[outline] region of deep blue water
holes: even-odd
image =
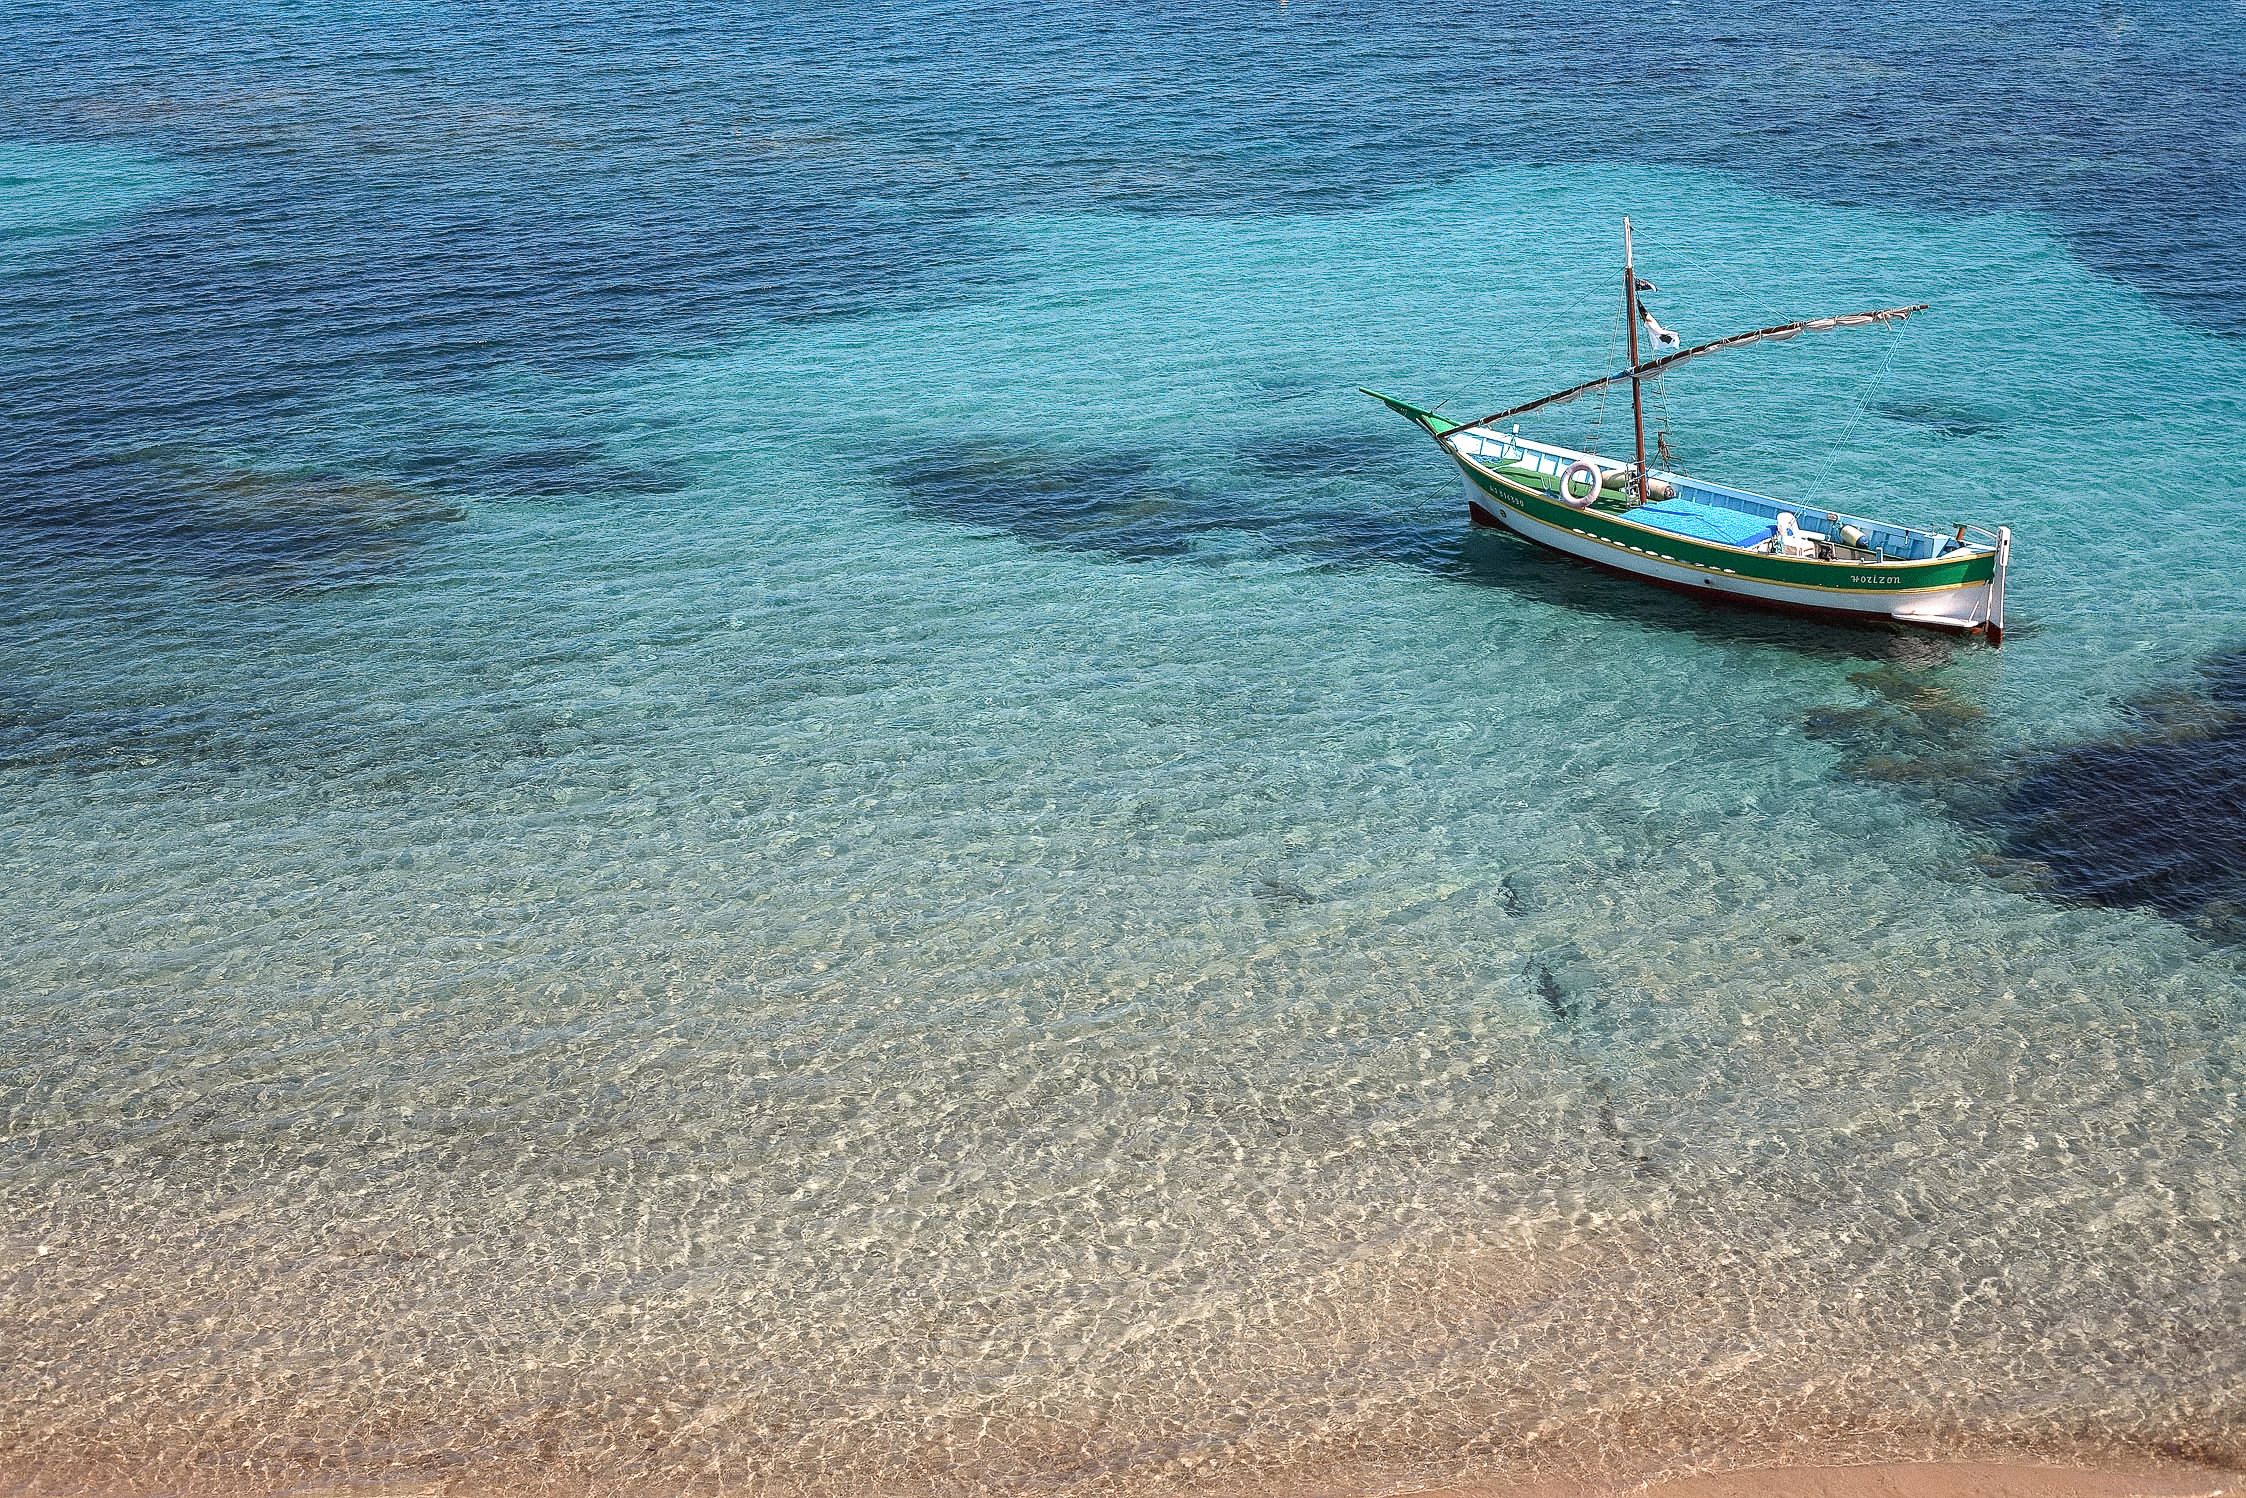
[[[2246,18],[2118,6],[1528,6],[1485,17],[1425,6],[269,6],[29,4],[0,16],[0,917],[0,1257],[0,1310],[25,1351],[0,1367],[0,1465],[127,1490],[393,1479],[785,1490],[1286,1488],[1949,1450],[2243,1458],[2241,1171],[2246,842],[2238,817],[2246,467]],[[1696,365],[1658,401],[1689,469],[1899,518],[2011,524],[2020,539],[2005,650],[1708,611],[1466,532],[1445,464],[1355,385],[1489,409],[1613,364],[1616,229],[1631,214],[1665,322],[1696,338],[1797,314],[1929,300],[1903,333],[1843,335]],[[1627,415],[1583,402],[1547,435],[1618,443]]]

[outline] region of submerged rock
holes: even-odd
[[[1598,976],[1579,947],[1572,941],[1532,956],[1528,962],[1528,970],[1540,1002],[1555,1021],[1572,1034],[1580,1031],[1589,1017],[1588,1008],[1598,987]]]
[[[2010,857],[1984,850],[1973,855],[1972,863],[1976,869],[2001,887],[2017,893],[2048,896],[2053,893],[2049,866],[2040,861]]]
[[[1599,1132],[1607,1138],[1617,1155],[1642,1176],[1660,1174],[1650,1146],[1625,1120],[1613,1080],[1599,1057],[1600,1034],[1594,1007],[1600,978],[1582,951],[1573,941],[1530,957],[1525,968],[1539,1001],[1554,1023],[1560,1048],[1571,1057],[1582,1078]]]
[[[1291,881],[1263,876],[1255,880],[1250,887],[1251,896],[1261,905],[1274,908],[1301,907],[1314,903],[1315,897],[1300,885]]]
[[[2037,755],[2027,763],[1995,816],[2006,854],[2038,864],[2053,895],[2080,902],[2153,909],[2220,941],[2246,940],[2246,649],[2226,653],[2208,664],[2198,691],[2150,696],[2130,706],[2124,732],[2112,739],[2080,744]]]
[[[1940,801],[1986,786],[1992,771],[1985,709],[1943,686],[1889,664],[1850,674],[1849,681],[1871,694],[1870,702],[1822,707],[1805,714],[1802,724],[1806,737],[1835,745],[1841,752],[1840,769],[1854,778],[1905,788]]]
[[[2020,755],[1995,750],[1983,708],[1941,686],[1884,665],[1849,677],[1871,700],[1815,709],[1802,719],[1806,736],[1838,747],[1840,773],[1916,795],[1995,844],[1972,859],[1972,871],[2018,893],[2061,902],[2147,909],[2177,921],[2212,940],[2246,940],[2246,647],[2211,658],[2196,683],[2147,694],[2125,705],[2121,730],[2115,735]]]
[[[65,551],[123,551],[177,558],[233,586],[265,589],[350,584],[371,580],[409,549],[425,527],[459,521],[463,508],[424,489],[383,478],[324,470],[285,470],[219,461],[188,448],[165,446],[134,451],[118,460],[100,503],[44,506],[32,519],[44,544]]]

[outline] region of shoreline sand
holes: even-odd
[[[1634,1484],[1478,1482],[1411,1491],[1397,1498],[1639,1498],[2235,1498],[2246,1493],[2246,1474],[2199,1466],[2129,1469],[2060,1467],[2019,1463],[1956,1461],[1924,1461],[1841,1466],[1760,1467]]]
[[[1248,1493],[1406,1498],[2246,1498],[2246,1470],[2179,1461],[2154,1461],[2141,1465],[2066,1466],[2031,1460],[1929,1458],[1845,1464],[1765,1465],[1650,1479],[1493,1477],[1419,1487],[1357,1489],[1344,1485],[1240,1489],[1221,1483],[1167,1488],[1168,1498],[1217,1498]],[[678,1487],[619,1479],[565,1478],[550,1470],[520,1470],[512,1480],[489,1474],[298,1474],[295,1480],[243,1480],[237,1485],[200,1482],[148,1484],[111,1472],[10,1471],[0,1463],[0,1492],[85,1498],[192,1491],[260,1498],[519,1498],[534,1494],[589,1498],[602,1494],[675,1492],[814,1493],[819,1489],[756,1482]],[[870,1498],[945,1490],[914,1485],[898,1488],[845,1486],[830,1490]]]

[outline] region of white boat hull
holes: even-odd
[[[2001,535],[1996,573],[1989,583],[1910,594],[1854,593],[1717,574],[1702,568],[1681,565],[1537,519],[1488,494],[1462,471],[1471,516],[1480,524],[1497,524],[1543,546],[1609,568],[1695,593],[1727,596],[1768,606],[1874,622],[1883,621],[1956,632],[1987,631],[1993,639],[2001,635],[2003,582],[2010,535]]]

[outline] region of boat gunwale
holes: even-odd
[[[1799,518],[1821,516],[1834,525],[1851,523],[1924,539],[1938,546],[1952,539],[1947,529],[1793,503],[1675,470],[1654,469],[1650,477],[1704,492],[1720,500],[1741,500],[1759,508],[1750,510],[1719,503],[1719,507],[1773,521],[1778,513],[1791,511]],[[1484,454],[1493,438],[1501,444],[1565,461],[1588,460],[1601,468],[1603,481],[1628,475],[1632,464],[1588,450],[1478,427],[1458,427],[1437,438],[1438,443],[1448,448],[1453,438],[1470,435],[1483,444]],[[1994,534],[1987,542],[1960,542],[1959,551],[1993,550]],[[1897,562],[1952,561],[1955,555],[1939,553],[1930,557],[1892,559]],[[1610,516],[1626,515],[1628,511],[1601,511]],[[1484,470],[1504,474],[1483,461]],[[1546,498],[1559,498],[1547,491]]]
[[[1808,558],[1779,557],[1694,541],[1638,524],[1634,530],[1662,540],[1667,548],[1702,547],[1708,552],[1745,559],[1780,571],[1780,576],[1763,576],[1693,560],[1670,549],[1648,550],[1534,513],[1507,495],[1516,494],[1555,508],[1562,508],[1556,499],[1498,475],[1453,450],[1453,457],[1490,491],[1490,498],[1533,523],[1568,530],[1611,552],[1640,554],[1651,561],[1709,575],[1809,593],[1844,594],[1861,598],[1922,598],[1947,593],[1987,589],[1993,585],[1994,552],[1981,552],[1930,559],[1933,564],[1964,569],[1980,561],[1992,569],[1991,575],[1961,577],[1945,582],[1915,582],[1900,569],[1926,566],[1929,560],[1885,565],[1834,563]],[[1818,573],[1837,566],[1894,577],[1894,582],[1866,586],[1819,580]],[[1594,518],[1611,523],[1618,517],[1600,512]],[[1568,515],[1580,517],[1586,514],[1566,506]],[[1812,576],[1800,576],[1800,569],[1811,569]]]
[[[1609,523],[1626,525],[1639,532],[1674,543],[1682,541],[1739,556],[1782,560],[1808,567],[1884,571],[1956,565],[1980,557],[1994,557],[1995,547],[1966,542],[1953,552],[1936,557],[1859,562],[1809,557],[1779,557],[1775,554],[1692,537],[1686,537],[1629,518],[1627,511],[1598,511],[1598,518]],[[1460,463],[1482,474],[1498,484],[1549,503],[1565,504],[1557,495],[1517,481],[1464,451],[1448,439],[1455,434],[1447,433],[1435,440]],[[1858,520],[1941,539],[1941,532],[1859,516],[1843,516],[1850,521]],[[1572,450],[1554,448],[1551,444],[1539,443],[1535,446],[1558,455]],[[1783,503],[1760,496],[1747,496],[1775,504]],[[1677,475],[1686,482],[1706,484],[1705,480],[1693,480]],[[1812,513],[1835,515],[1839,512],[1819,510]],[[1597,455],[1584,453],[1584,459],[1595,459]],[[1888,592],[1892,589],[1874,589],[1865,591]],[[1980,581],[1963,586],[1982,586]],[[1684,565],[1696,565],[1677,558]],[[1803,584],[1807,586],[1832,586],[1816,584]]]
[[[1943,634],[1972,635],[1989,631],[1987,622],[1916,613],[1860,610],[1799,596],[1779,596],[1726,589],[1713,595],[1725,605],[1748,607],[1791,616],[1858,625],[1884,624],[1929,630]],[[1711,595],[1707,589],[1654,572],[1637,570],[1620,562],[1567,550],[1552,542],[1508,525],[1476,501],[1469,501],[1475,525],[1498,529],[1524,542],[1607,574],[1670,590],[1682,596],[1707,601]],[[1905,598],[1937,597],[1951,589],[1898,590]],[[1492,496],[1494,504],[1511,512],[1512,508],[1505,500]],[[1551,525],[1523,515],[1531,524]]]

